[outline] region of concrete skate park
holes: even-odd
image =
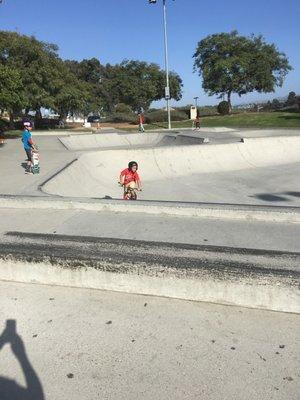
[[[34,132],[33,136],[40,149],[41,161],[41,174],[29,176],[23,173],[24,154],[19,140],[9,140],[1,150],[1,237],[0,276],[1,280],[112,290],[130,293],[158,296],[299,313],[300,309],[299,286],[299,255],[300,189],[299,178],[300,130],[234,130],[226,128],[204,128],[199,131],[188,130],[152,132],[140,134],[119,132],[108,128],[95,133]],[[121,201],[122,191],[117,183],[120,170],[126,167],[130,159],[138,162],[143,185],[137,202]]]
[[[26,369],[21,370],[8,345],[1,349],[0,377],[10,377],[3,382],[16,382],[33,393],[29,398],[62,400],[66,398],[91,400],[102,398],[121,400],[133,397],[148,400],[156,399],[221,400],[225,398],[248,400],[255,398],[267,400],[296,399],[299,392],[299,258],[299,158],[300,132],[295,130],[239,131],[219,128],[197,132],[187,130],[128,134],[109,129],[97,133],[33,132],[34,140],[39,146],[41,161],[40,175],[25,175],[23,149],[19,139],[8,140],[0,150],[0,289],[2,296],[0,312],[4,320],[14,322],[24,341],[36,379],[25,383]],[[132,159],[137,161],[144,186],[137,202],[121,200],[122,190],[117,184],[119,172]],[[9,386],[4,386],[8,400],[14,398]]]

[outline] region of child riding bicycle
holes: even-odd
[[[120,174],[119,181],[120,185],[124,187],[124,192],[123,199],[128,200],[136,200],[137,196],[136,195],[136,191],[141,191],[141,182],[138,172],[137,174],[138,167],[138,163],[134,161],[130,161],[128,165],[128,168],[124,169]]]

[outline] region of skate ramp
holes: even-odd
[[[165,146],[191,145],[196,144],[200,144],[204,142],[206,137],[213,134],[210,130],[206,131],[202,131],[185,133],[173,132],[155,132],[139,134],[135,133],[127,134],[116,133],[104,134],[98,134],[72,135],[58,138],[63,145],[70,151],[95,150],[135,148]],[[227,131],[213,131],[214,136],[219,133],[219,138],[230,138],[235,139],[237,135],[233,136],[232,134],[228,135]]]
[[[242,182],[241,186],[236,186],[241,178],[235,175],[233,186],[228,188],[233,196],[241,189],[246,191],[245,186],[252,186],[252,191],[255,191],[256,182],[267,185],[268,183],[264,177],[264,169],[276,168],[276,174],[280,169],[280,165],[295,164],[299,162],[300,146],[300,137],[289,137],[261,138],[246,139],[244,143],[239,142],[235,143],[204,146],[204,145],[161,147],[142,149],[109,150],[86,153],[82,155],[72,164],[43,185],[43,191],[47,193],[61,196],[90,197],[101,198],[107,196],[114,198],[120,198],[120,189],[117,184],[119,172],[126,167],[130,160],[136,160],[139,164],[145,190],[140,198],[147,199],[156,199],[161,199],[179,201],[194,200],[193,194],[195,191],[201,193],[201,186],[195,190],[195,183],[205,179],[212,182],[210,186],[212,193],[216,185],[215,178],[218,174],[229,174],[235,171],[246,171],[248,181]],[[299,173],[299,168],[295,167],[291,171],[292,186],[295,191],[295,180]],[[289,172],[285,172],[282,178],[284,182],[289,182]],[[256,181],[252,180],[251,175],[256,173]],[[184,198],[181,196],[184,191]]]
[[[132,134],[126,134],[110,133],[108,134],[92,134],[81,136],[71,136],[60,138],[59,139],[68,150],[75,151],[94,149],[107,149],[128,148],[133,147],[154,146],[158,144],[163,138],[167,134],[163,133]]]
[[[193,145],[197,145],[208,142],[204,137],[195,136],[191,136],[186,134],[187,135],[165,135],[157,144],[157,146],[176,146]]]

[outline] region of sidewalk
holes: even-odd
[[[22,338],[27,356],[40,382],[47,400],[126,400],[130,399],[147,400],[254,400],[297,400],[299,392],[299,339],[300,321],[298,315],[270,312],[144,296],[139,296],[101,291],[0,282],[0,313],[2,318],[0,328],[0,336],[8,319],[16,322],[16,331]],[[1,351],[0,376],[16,381],[19,385],[26,386],[22,370],[9,345],[5,345]]]

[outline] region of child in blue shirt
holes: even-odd
[[[31,122],[24,122],[24,130],[22,134],[22,140],[24,149],[26,153],[27,159],[27,164],[25,172],[28,173],[32,172],[31,171],[32,163],[32,150],[35,149],[31,134],[32,126]]]

